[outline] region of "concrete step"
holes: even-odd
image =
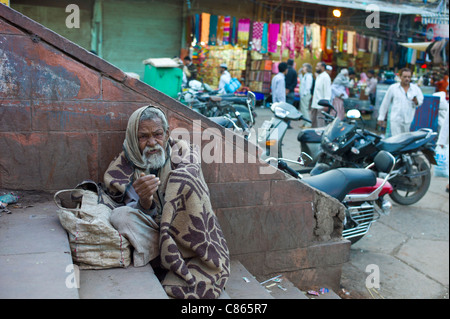
[[[22,298],[29,299],[33,298],[72,299],[78,299],[79,295],[75,285],[71,285],[71,275],[73,279],[72,259],[66,232],[60,225],[56,212],[56,207],[52,201],[33,203],[33,207],[13,208],[8,206],[11,214],[2,213],[0,217],[0,281],[1,285],[0,298]]]
[[[80,285],[79,294],[81,299],[168,299],[168,297],[156,276],[151,266],[148,264],[143,267],[136,267],[130,266],[127,268],[117,268],[97,270],[80,270]]]
[[[0,292],[0,298],[39,298],[104,299],[108,298],[121,299],[169,299],[150,266],[106,269],[98,270],[80,270],[79,289],[76,289],[72,260],[66,231],[62,227],[57,216],[57,208],[52,200],[32,202],[32,207],[9,208],[12,214],[3,213],[0,219],[0,281],[2,288]],[[302,299],[309,298],[283,276],[282,281],[266,289],[273,281],[262,285],[238,260],[231,260],[231,275],[220,299]],[[318,299],[326,299],[333,294],[314,297]]]

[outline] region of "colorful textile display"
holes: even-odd
[[[223,45],[223,41],[224,25],[224,16],[220,16],[218,17],[217,34],[217,45]]]
[[[304,29],[302,24],[298,22],[297,21],[294,25],[294,43],[295,51],[298,52],[303,58],[304,50],[304,43],[303,39],[304,35]]]
[[[264,54],[268,52],[268,25],[267,23],[263,23],[263,32],[261,44],[261,48],[260,53]]]
[[[231,20],[230,16],[226,16],[224,17],[223,32],[223,44],[225,45],[230,43],[230,28]]]
[[[262,22],[255,22],[257,21],[253,22],[252,39],[252,50],[257,51],[261,51],[262,39],[263,35],[263,31],[264,23]]]
[[[286,49],[290,50],[290,58],[294,57],[295,44],[294,46],[294,24],[290,21],[285,21],[282,25],[281,44],[280,53],[281,57],[283,52]]]
[[[204,44],[208,43],[209,39],[210,21],[210,14],[206,13],[202,13],[201,16],[201,36],[200,38],[201,42],[206,43]]]
[[[217,43],[217,32],[218,20],[218,16],[216,15],[211,15],[210,18],[209,38],[208,44],[211,45],[216,45]]]
[[[277,52],[277,44],[280,26],[279,24],[269,24],[268,41],[268,52],[275,53]]]
[[[238,42],[237,44],[242,47],[247,47],[248,45],[250,29],[250,24],[251,20],[249,19],[240,19],[238,23]]]

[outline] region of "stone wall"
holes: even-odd
[[[193,142],[200,141],[204,152],[214,146],[222,152],[217,162],[202,161],[203,171],[211,192],[211,200],[227,240],[232,257],[240,260],[253,274],[262,276],[284,273],[300,288],[315,284],[326,284],[338,289],[342,264],[349,259],[349,242],[341,239],[343,207],[339,202],[278,171],[268,174],[260,173],[269,166],[248,152],[249,144],[234,134],[225,134],[225,129],[140,81],[127,76],[119,69],[8,7],[0,5],[0,189],[47,190],[52,191],[72,187],[84,179],[100,181],[109,163],[120,152],[129,115],[138,107],[149,104],[158,105],[167,112],[171,128],[185,128]],[[245,162],[237,164],[229,160],[243,157]]]

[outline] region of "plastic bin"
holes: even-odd
[[[161,59],[149,59],[144,62],[145,64],[145,69],[143,82],[151,86],[160,91],[173,98],[177,98],[178,94],[181,90],[183,72],[181,68],[179,68],[177,64],[170,66],[170,64],[165,64],[159,63],[155,60],[163,60]]]

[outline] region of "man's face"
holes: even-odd
[[[403,86],[406,86],[410,84],[411,80],[411,72],[405,71],[401,74],[400,78],[402,87]]]
[[[157,169],[163,166],[166,160],[166,156],[165,152],[169,136],[168,132],[164,131],[161,119],[157,118],[152,120],[145,120],[140,122],[138,132],[138,138],[139,148],[143,159],[148,165],[149,169]]]
[[[321,73],[325,70],[322,64],[320,63],[319,62],[316,66],[316,71],[317,73]]]

